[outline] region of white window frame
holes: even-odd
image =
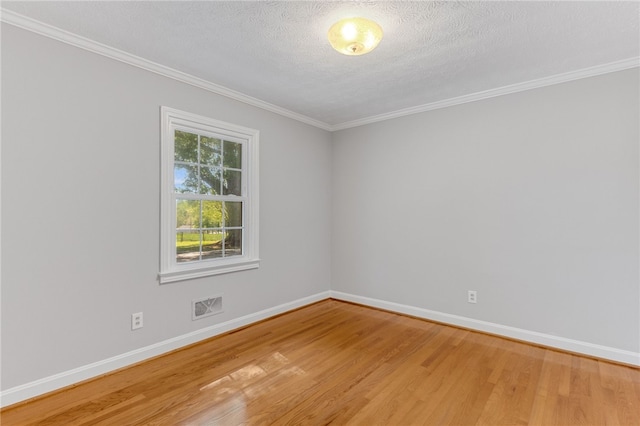
[[[167,107],[161,106],[161,235],[161,254],[159,278],[161,284],[255,268],[259,268],[259,217],[258,208],[259,160],[259,131]],[[242,143],[242,196],[230,196],[229,201],[243,200],[243,255],[181,263],[176,261],[176,194],[174,190],[174,149],[176,129],[202,133],[211,134],[218,138]]]

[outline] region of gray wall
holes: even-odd
[[[333,213],[332,290],[377,299],[636,352],[640,351],[638,206],[639,184],[639,101],[638,68],[410,116],[335,133],[333,156]],[[479,292],[477,305],[466,302],[468,288]]]
[[[331,133],[92,53],[2,24],[2,388],[6,389],[137,349],[199,329],[322,292],[330,289],[330,231]],[[262,261],[259,269],[164,285],[158,285],[159,252],[160,106],[165,105],[260,130],[260,253]],[[224,314],[192,322],[190,314],[191,299],[224,293]],[[144,329],[130,331],[130,314],[144,311]]]

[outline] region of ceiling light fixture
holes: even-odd
[[[360,55],[368,53],[376,47],[382,38],[383,33],[381,27],[375,22],[362,18],[347,18],[337,22],[329,29],[328,36],[329,42],[335,50],[346,55]]]

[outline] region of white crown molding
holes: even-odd
[[[520,83],[510,85],[434,102],[352,121],[331,126],[329,130],[334,131],[350,128],[429,111],[500,96],[529,90],[571,81],[624,70],[640,66],[640,56],[578,70]]]
[[[302,307],[329,298],[329,290],[320,293],[283,304],[218,324],[207,327],[154,344],[67,371],[8,389],[0,393],[0,407],[4,407],[60,389],[134,364],[201,341]]]
[[[412,316],[442,323],[526,342],[570,352],[640,367],[640,353],[562,337],[475,319],[422,308],[340,292],[331,290],[331,298]]]
[[[244,94],[239,92],[128,53],[16,13],[0,7],[0,21],[83,49],[179,81],[295,120],[332,132],[433,110],[542,87],[623,70],[640,66],[640,57],[636,57],[547,77],[438,101],[352,121],[331,125],[312,118]]]
[[[323,122],[269,103],[242,93],[208,81],[151,61],[61,29],[16,13],[0,7],[0,21],[50,38],[127,64],[194,86],[222,96],[290,118],[325,130],[331,130],[331,126]]]

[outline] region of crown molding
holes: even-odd
[[[154,62],[75,34],[2,8],[0,8],[0,21],[50,38],[127,64],[194,86],[222,96],[290,118],[325,130],[331,130],[331,126],[323,122],[269,103],[242,93],[188,74]]]
[[[360,119],[332,125],[261,100],[242,93],[134,55],[16,13],[0,7],[0,21],[109,58],[173,79],[246,104],[269,111],[330,132],[356,127],[438,109],[543,87],[628,69],[640,66],[640,56],[569,72],[456,97]]]
[[[462,104],[543,87],[613,72],[620,71],[640,66],[640,56],[578,70],[520,83],[510,85],[443,100],[382,114],[331,126],[330,131],[341,130],[401,117]]]

